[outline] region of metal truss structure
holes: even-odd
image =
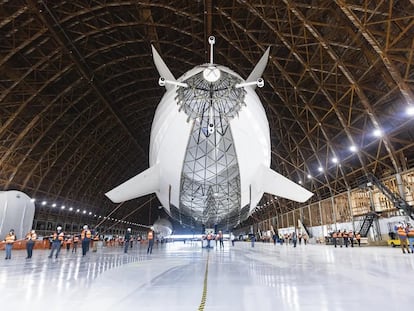
[[[313,1],[297,0],[222,1],[144,0],[102,0],[80,1],[13,0],[1,2],[0,17],[0,190],[19,189],[33,197],[86,208],[94,214],[108,215],[115,207],[104,196],[105,191],[147,168],[151,122],[162,92],[157,84],[158,75],[152,61],[150,44],[154,45],[176,76],[208,60],[208,36],[213,35],[217,38],[215,61],[237,71],[243,78],[247,76],[267,47],[271,46],[270,59],[263,77],[267,83],[258,93],[266,110],[271,129],[272,153],[272,168],[316,193],[313,200],[320,200],[355,187],[358,177],[371,173],[381,178],[414,168],[414,118],[402,114],[406,107],[414,105],[414,3],[409,0],[370,1],[338,0]],[[144,200],[130,202],[117,211],[117,219],[128,217],[140,223],[155,221],[156,213],[148,213],[148,206],[130,214]],[[277,200],[265,214],[280,213],[297,208],[292,202]],[[183,185],[187,198],[183,203],[191,209],[191,191],[197,191],[195,185]],[[40,213],[46,218],[55,211],[41,207]],[[224,133],[222,148],[226,147],[232,133]],[[383,135],[378,137],[371,135],[373,130],[381,130]],[[186,164],[196,164],[195,158],[188,157]],[[194,137],[202,130],[201,126],[194,129]],[[357,147],[357,152],[348,151],[350,145]],[[214,189],[207,200],[215,200]],[[234,179],[229,188],[238,184]],[[235,169],[237,164],[228,159]],[[330,161],[334,156],[338,163]]]

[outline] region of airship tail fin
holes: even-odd
[[[264,71],[266,67],[268,60],[270,51],[270,47],[269,46],[249,76],[246,80],[246,82],[250,82],[257,81],[257,79],[261,78]],[[255,85],[251,87],[255,88]]]
[[[175,77],[173,75],[159,54],[153,45],[151,45],[154,63],[157,69],[160,76],[166,80],[172,81],[176,81]],[[166,84],[165,86],[167,90],[174,87],[174,85],[170,84]]]
[[[295,201],[300,202],[304,202],[308,200],[308,199],[314,194],[289,179],[265,166],[262,166],[261,172],[260,185],[263,192]]]
[[[151,167],[139,174],[106,193],[105,194],[109,199],[115,203],[118,203],[129,200],[155,192],[159,190],[159,172],[158,165],[156,165]]]

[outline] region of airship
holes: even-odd
[[[265,193],[299,202],[306,202],[313,194],[306,189],[271,169],[271,148],[269,124],[263,107],[255,89],[264,85],[262,75],[268,61],[270,48],[267,49],[246,80],[227,67],[214,63],[213,54],[215,39],[212,35],[209,39],[210,51],[210,62],[195,67],[176,79],[167,66],[156,49],[152,46],[153,60],[160,76],[159,85],[165,88],[165,92],[155,112],[150,135],[149,168],[116,187],[105,194],[114,204],[155,193],[167,213],[181,224],[211,226],[231,228],[247,219]]]

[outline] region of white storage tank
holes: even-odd
[[[153,229],[159,236],[160,237],[166,237],[172,234],[172,225],[170,221],[164,218],[159,218],[159,219],[155,221],[153,225]]]
[[[32,229],[35,210],[35,206],[30,197],[24,193],[19,191],[12,190],[10,191],[0,191],[0,242],[4,239],[7,233],[9,233],[10,229],[14,229],[17,239],[24,239],[24,238],[28,231]]]

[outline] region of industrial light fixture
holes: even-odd
[[[350,151],[353,152],[357,152],[358,148],[354,145],[351,145],[349,148]]]
[[[376,137],[382,137],[383,134],[381,130],[380,129],[376,129],[373,131],[373,135]]]
[[[406,114],[409,116],[414,116],[414,105],[408,105],[408,107],[406,109]]]

